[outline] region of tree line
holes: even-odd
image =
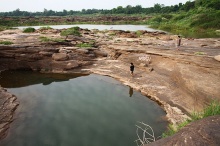
[[[0,12],[0,16],[62,16],[81,15],[101,14],[107,14],[111,15],[118,14],[125,14],[129,15],[134,14],[144,14],[163,13],[168,13],[180,11],[188,11],[195,8],[196,7],[202,7],[211,8],[216,10],[220,10],[220,0],[196,0],[194,1],[187,1],[185,4],[181,3],[174,5],[170,6],[166,6],[162,4],[155,4],[154,7],[144,8],[140,5],[134,6],[129,5],[125,7],[119,6],[115,8],[109,10],[99,9],[82,9],[81,11],[77,11],[71,10],[70,11],[66,10],[60,11],[56,11],[44,9],[44,11],[42,12],[32,12],[22,11],[19,9],[9,12]]]

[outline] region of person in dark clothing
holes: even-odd
[[[130,63],[130,72],[133,77],[134,67],[133,63]]]
[[[181,36],[178,36],[177,43],[177,48],[179,51],[179,48],[181,44]]]

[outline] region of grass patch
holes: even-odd
[[[136,34],[139,38],[143,33],[142,32],[138,30],[137,32],[136,30]]]
[[[206,55],[206,53],[204,52],[195,52],[194,55]]]
[[[10,41],[0,41],[0,44],[6,45],[10,45],[14,43]]]
[[[18,29],[16,28],[4,26],[0,26],[0,31],[9,30]]]
[[[38,38],[41,40],[39,41],[44,42],[65,42],[65,40],[64,39],[56,38],[50,38],[42,36]]]
[[[30,33],[35,32],[35,28],[29,27],[27,28],[26,28],[22,31],[25,33]]]
[[[82,48],[94,47],[93,46],[93,45],[89,43],[80,43],[82,44],[78,44],[75,46]]]
[[[66,29],[68,30],[64,30],[59,34],[62,36],[74,35],[75,36],[81,36],[81,34],[79,30],[81,29],[78,27],[72,27],[70,28]]]
[[[46,27],[40,27],[39,30],[47,30],[54,29],[48,26],[44,26]]]
[[[198,113],[195,112],[191,114],[191,119],[187,119],[187,120],[179,124],[175,127],[173,127],[175,126],[170,124],[168,128],[168,132],[167,130],[166,132],[162,134],[162,137],[166,137],[171,136],[178,132],[179,130],[187,125],[192,122],[198,120],[202,119],[206,117],[217,115],[220,115],[220,102],[213,100],[215,101],[213,101],[205,108],[204,109],[202,112],[198,112]]]
[[[107,35],[111,36],[116,36],[116,33],[114,32],[112,32]]]

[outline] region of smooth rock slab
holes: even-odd
[[[52,56],[53,60],[58,61],[65,61],[69,59],[68,55],[65,53],[54,53]]]
[[[9,127],[10,124],[13,120],[13,116],[14,112],[19,104],[16,100],[17,98],[13,95],[12,94],[7,92],[8,91],[0,86],[0,140],[4,138],[7,134]]]
[[[214,56],[214,59],[218,61],[220,61],[220,55],[216,55],[218,56]]]
[[[148,146],[220,146],[220,115],[216,116],[212,116],[198,121],[193,122],[179,131],[179,132],[174,135],[167,138],[161,139],[157,141],[147,145]]]

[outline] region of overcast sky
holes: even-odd
[[[66,10],[74,10],[91,9],[95,8],[96,9],[110,9],[118,7],[116,6],[121,6],[125,7],[125,6],[129,5],[133,6],[140,5],[143,7],[150,7],[154,6],[155,3],[163,4],[166,6],[168,6],[186,2],[190,0],[0,0],[0,12],[6,12],[15,10],[19,8],[22,11],[27,11],[31,12],[42,11],[44,10],[44,8],[48,10],[61,11],[65,9]]]

